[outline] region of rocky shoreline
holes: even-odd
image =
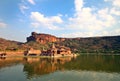
[[[24,51],[9,51],[5,52],[0,52],[0,54],[5,53],[6,55],[2,57],[68,57],[76,56],[78,55],[74,54],[63,56],[26,56],[24,55]],[[1,57],[3,56],[0,56]]]
[[[5,53],[7,55],[4,57],[9,57],[20,56],[24,56],[24,51],[7,51],[5,52],[1,51],[0,54]]]

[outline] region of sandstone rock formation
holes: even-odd
[[[31,36],[27,37],[27,42],[34,41],[38,42],[42,44],[45,44],[49,42],[55,42],[64,41],[66,39],[64,38],[59,38],[55,36],[48,34],[39,33],[39,34],[35,32],[33,32],[32,31]]]

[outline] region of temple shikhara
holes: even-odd
[[[57,57],[64,56],[74,56],[76,55],[71,53],[71,49],[69,47],[61,46],[56,46],[53,44],[50,49],[46,50],[44,50],[44,49],[40,51],[31,49],[27,50],[24,55],[27,56],[31,55],[42,56],[59,56]]]
[[[53,43],[52,45],[49,49],[45,50],[46,49],[40,50],[35,50],[31,48],[24,52],[24,55],[27,56],[33,55],[40,56],[74,56],[76,55],[71,53],[71,49],[68,47],[58,45],[54,46],[56,45],[54,43],[57,42],[62,42],[66,40],[65,38],[59,38],[55,36],[48,34],[46,34],[33,32],[32,31],[31,36],[27,37],[27,42],[28,42],[32,41],[37,42],[43,45],[48,43],[49,42]]]
[[[65,56],[68,55],[66,56],[71,55],[71,51],[70,48],[63,46],[55,46],[54,43],[50,49],[41,51],[41,56]]]

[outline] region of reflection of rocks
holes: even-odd
[[[17,57],[19,58],[15,57],[1,57],[0,59],[0,63],[3,62],[8,62],[6,61],[10,62],[13,61],[11,62],[16,61],[17,62],[18,61],[22,61],[24,59],[22,58],[21,58]]]
[[[71,57],[65,58],[36,58],[38,59],[34,58],[30,57],[32,58],[24,58],[26,62],[25,61],[24,67],[24,71],[27,73],[28,77],[29,78],[36,75],[42,75],[51,73],[57,70],[64,70],[64,66],[63,65],[67,62],[71,61],[73,59]]]
[[[30,58],[24,57],[23,59],[24,61],[30,63],[37,62],[41,59],[40,58],[34,57],[28,57]]]
[[[120,72],[120,58],[119,60],[120,56],[118,55],[119,56],[115,55],[114,56],[112,55],[79,55],[81,56],[77,57],[77,59],[73,61],[69,61],[71,62],[65,64],[64,67],[65,68],[67,68],[69,70],[74,70],[72,69],[77,70],[83,70],[94,71],[98,71],[103,72],[101,71],[106,72]]]
[[[7,59],[5,58],[7,57],[0,57],[0,61],[3,60]]]
[[[0,60],[0,70],[2,68],[11,66],[22,62],[23,60],[23,58],[10,57],[10,58],[5,57],[1,57]]]
[[[105,56],[107,55],[81,55],[75,58],[68,57],[64,58],[38,58],[34,57],[20,58],[13,57],[9,58],[1,58],[0,61],[0,71],[3,68],[10,67],[10,68],[14,68],[16,70],[15,68],[19,67],[13,67],[19,65],[19,64],[23,66],[24,67],[19,68],[21,70],[22,68],[25,74],[26,73],[27,78],[35,77],[48,74],[51,73],[52,73],[59,70],[68,70],[66,71],[72,70],[73,72],[76,71],[81,71],[83,70],[88,71],[92,71],[96,72],[94,71],[100,72],[98,71],[103,72],[101,71],[108,73],[106,72],[111,73],[120,73],[120,56],[118,55],[113,56],[109,55]]]

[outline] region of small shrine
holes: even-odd
[[[39,55],[44,56],[67,56],[71,55],[71,51],[69,47],[61,46],[55,46],[54,43],[50,49],[41,51],[41,54]]]

